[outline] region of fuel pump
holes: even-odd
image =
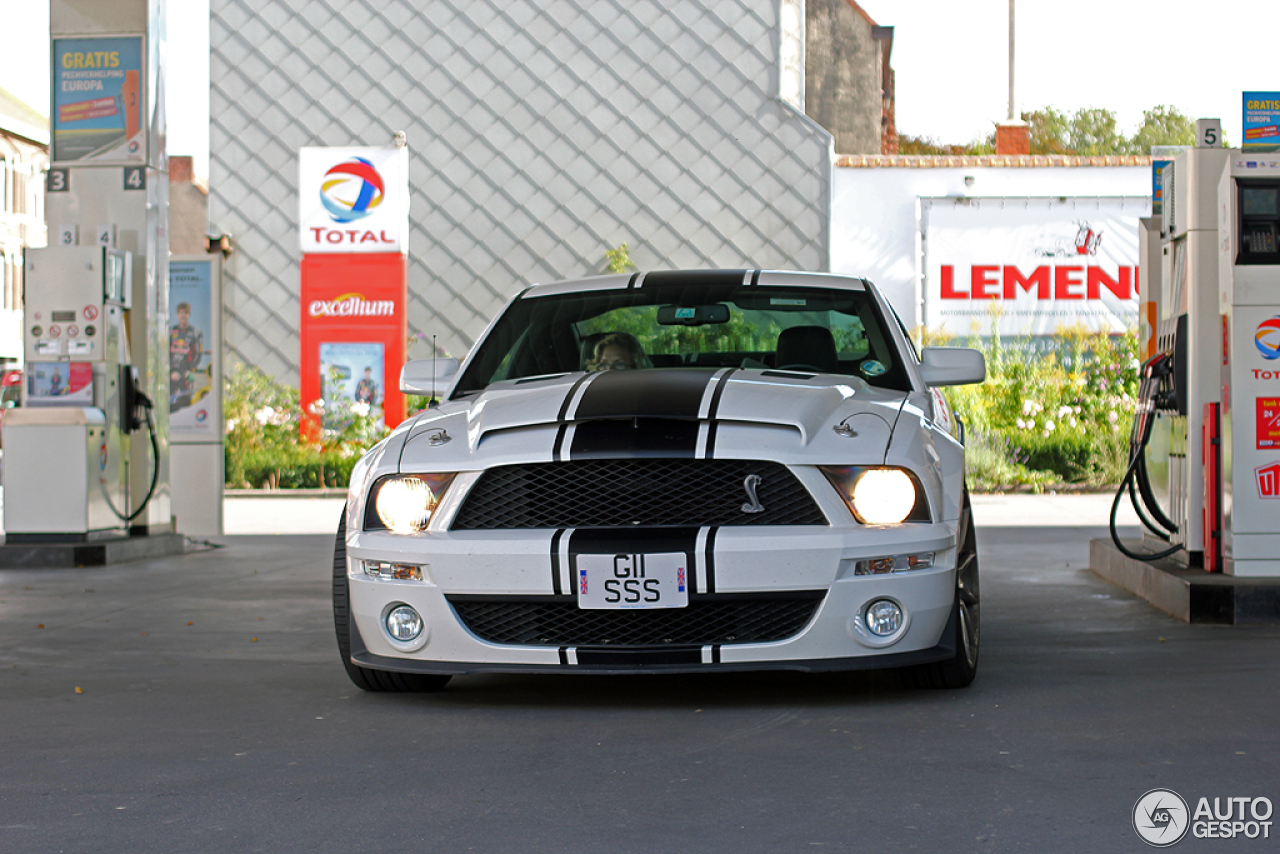
[[[1222,569],[1236,576],[1280,577],[1280,153],[1242,153],[1234,150],[1219,182],[1219,290],[1221,341],[1218,354],[1222,389],[1220,480]]]
[[[1145,560],[1170,556],[1187,564],[1242,577],[1280,577],[1280,153],[1244,153],[1234,150],[1199,149],[1182,152],[1165,171],[1160,284],[1152,289],[1160,319],[1157,353],[1145,363],[1131,450],[1131,464],[1112,512],[1113,540],[1124,555]],[[1120,543],[1114,527],[1115,508],[1128,490],[1149,533],[1146,552],[1135,553]]]
[[[168,164],[163,103],[166,47],[165,0],[49,0],[51,96],[50,151],[45,210],[51,246],[26,254],[26,311],[23,323],[27,371],[22,405],[5,418],[4,515],[6,542],[0,549],[0,565],[56,565],[111,562],[182,552],[182,539],[175,528],[171,505],[168,407],[151,407],[168,392]],[[96,546],[82,549],[75,544],[93,540]]]
[[[1204,558],[1204,486],[1201,431],[1204,407],[1220,401],[1219,359],[1221,328],[1218,306],[1218,184],[1230,152],[1223,149],[1203,148],[1181,151],[1163,171],[1160,287],[1153,295],[1157,304],[1157,357],[1144,365],[1146,403],[1151,409],[1148,436],[1139,444],[1157,524],[1154,534],[1162,551],[1193,566],[1202,565]]]
[[[21,406],[6,421],[6,447],[4,524],[8,543],[93,539],[122,535],[150,496],[132,496],[129,481],[130,435],[151,422],[143,415],[150,402],[139,391],[136,371],[130,361],[129,316],[132,297],[132,254],[105,246],[56,246],[27,250],[24,266],[28,285],[24,339],[26,374]]]

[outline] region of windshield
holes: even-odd
[[[874,386],[909,391],[909,381],[880,311],[867,291],[829,288],[750,286],[646,286],[637,288],[548,295],[516,300],[499,320],[458,383],[455,395],[478,391],[495,382],[579,371],[610,370],[647,370],[718,367],[840,374],[859,377]]]

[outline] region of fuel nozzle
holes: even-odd
[[[1157,379],[1173,374],[1173,361],[1171,353],[1162,352],[1157,354],[1143,364],[1142,369],[1143,376],[1149,379]]]
[[[1153,389],[1150,393],[1150,402],[1156,410],[1171,411],[1177,409],[1178,399],[1176,390],[1172,383],[1166,382],[1165,378],[1173,376],[1175,369],[1173,354],[1161,351],[1142,365],[1142,375],[1143,385]]]

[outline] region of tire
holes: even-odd
[[[349,594],[346,563],[345,526],[346,510],[344,506],[336,537],[333,565],[333,608],[336,637],[341,660],[350,680],[362,690],[373,692],[431,692],[441,690],[452,679],[450,675],[423,674],[410,674],[366,668],[353,663],[351,659]]]
[[[948,625],[954,627],[955,655],[950,659],[917,667],[904,672],[905,681],[912,686],[951,689],[968,687],[973,681],[978,669],[980,644],[980,601],[979,568],[975,529],[967,487],[963,494],[962,515],[963,534],[957,557],[957,586],[952,615]]]

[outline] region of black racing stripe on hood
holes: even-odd
[[[570,450],[570,458],[574,460],[608,458],[620,456],[633,457],[690,458],[695,456],[699,427],[695,420],[651,418],[628,418],[589,421],[579,424],[575,431]],[[563,439],[558,437],[557,448]]]
[[[716,419],[721,398],[729,377],[738,369],[730,369],[718,381],[710,403],[707,418],[709,422],[705,455],[709,459],[714,458],[714,451],[719,422]]]
[[[584,392],[572,419],[649,417],[696,419],[703,396],[712,377],[719,369],[714,368],[602,371]]]
[[[744,269],[733,270],[654,271],[646,273],[641,285],[642,288],[657,287],[712,287],[733,288],[740,287],[749,271]]]

